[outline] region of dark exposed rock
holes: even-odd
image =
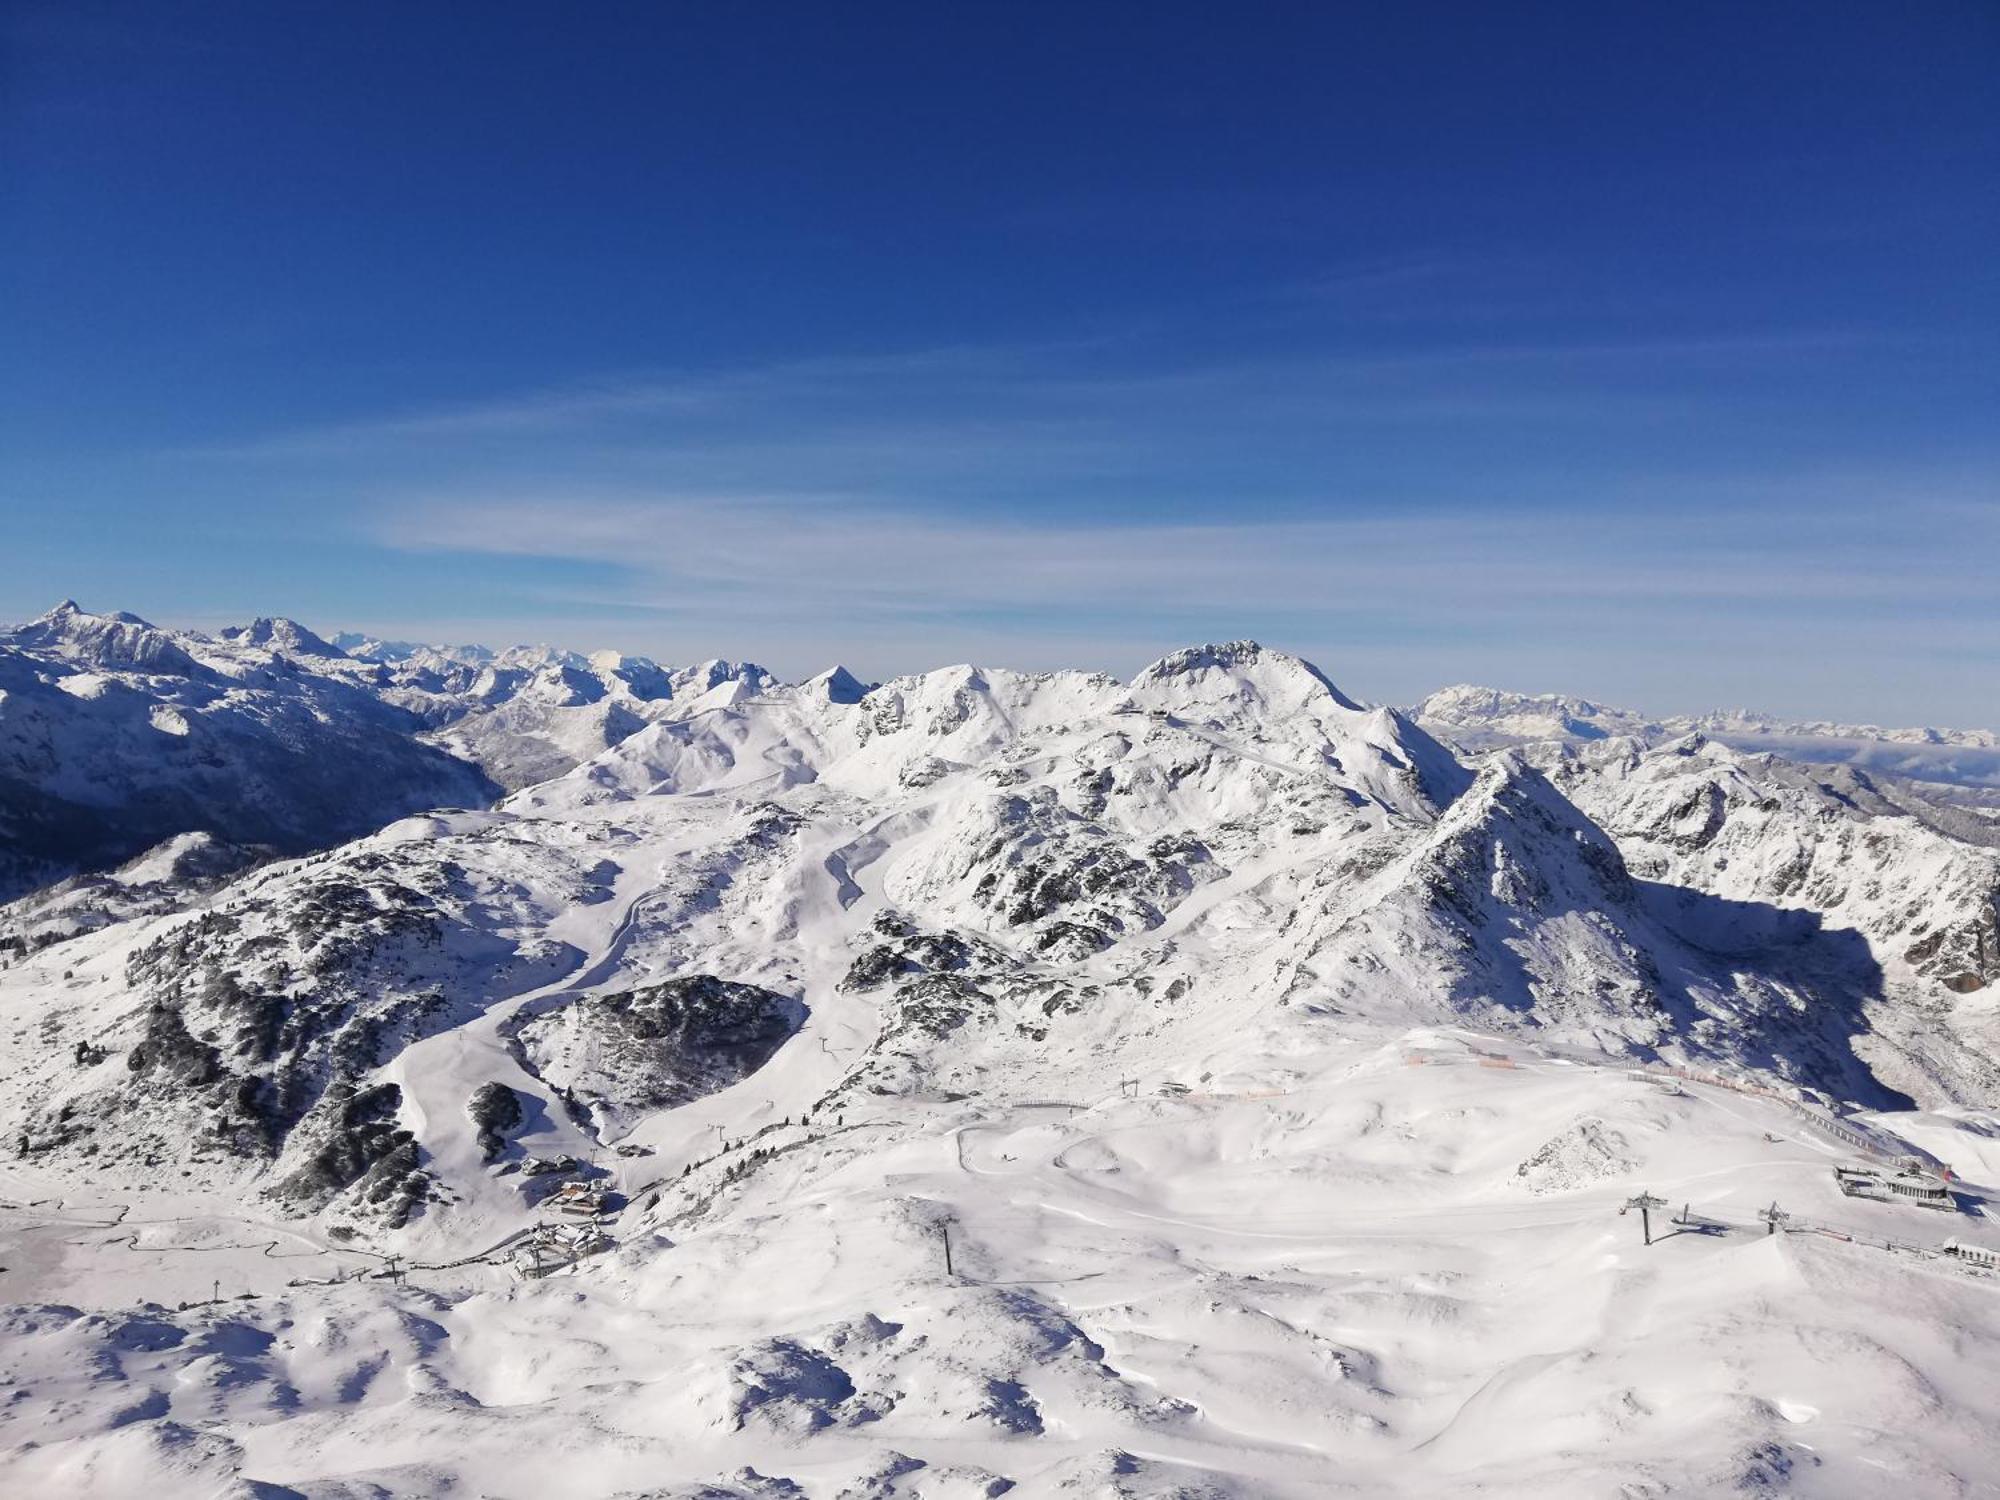
[[[314,1112],[297,1128],[316,1144],[302,1164],[279,1184],[276,1193],[311,1211],[352,1187],[361,1201],[387,1208],[390,1223],[402,1224],[423,1190],[415,1138],[395,1123],[402,1092],[393,1082],[365,1088],[343,1081],[331,1087]]]
[[[994,1012],[995,998],[966,976],[944,974],[924,976],[898,987],[890,1004],[890,1015],[884,1029],[886,1035],[912,1030],[934,1038],[943,1037],[972,1020],[984,1018]]]
[[[1094,929],[1111,940],[1126,932],[1157,927],[1165,914],[1202,883],[1223,874],[1206,845],[1191,835],[1164,835],[1136,845],[1114,837],[1090,819],[1116,781],[1107,770],[1082,782],[1083,813],[1065,807],[1051,787],[995,800],[992,835],[970,855],[969,870],[979,872],[971,895],[1011,927],[1025,927],[1054,920]],[[1050,941],[1073,958],[1105,945],[1078,947],[1076,932]]]
[[[467,1104],[468,1115],[477,1128],[483,1161],[493,1162],[507,1149],[507,1133],[522,1124],[524,1113],[519,1096],[509,1086],[496,1082],[486,1082],[474,1092]]]
[[[1108,948],[1115,939],[1100,927],[1076,921],[1060,920],[1042,929],[1037,937],[1035,946],[1046,956],[1059,962],[1075,962]]]
[[[160,1000],[149,1009],[142,1039],[127,1054],[127,1066],[133,1073],[153,1075],[163,1082],[197,1089],[213,1083],[222,1075],[219,1049],[195,1037],[188,1029],[179,1007]]]
[[[1975,993],[2000,978],[2000,891],[1968,919],[1933,929],[1908,947],[1903,957],[1923,974],[1936,978],[1949,990],[1962,994]]]
[[[775,992],[706,975],[692,975],[631,991],[585,995],[512,1027],[513,1039],[528,1066],[544,1080],[573,1095],[612,1125],[637,1112],[681,1105],[733,1084],[763,1066],[804,1020],[802,1003]]]
[[[957,972],[980,963],[998,962],[1000,955],[988,944],[951,933],[940,934],[920,932],[903,919],[885,912],[876,922],[876,930],[891,940],[866,951],[855,960],[842,982],[842,988],[862,992],[906,975]]]

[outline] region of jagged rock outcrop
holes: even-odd
[[[579,1102],[610,1132],[619,1133],[640,1113],[677,1106],[734,1084],[763,1067],[802,1024],[806,1009],[797,999],[752,985],[730,982],[708,975],[690,975],[628,991],[582,995],[510,1027],[510,1035],[530,1071],[567,1099]]]
[[[526,1116],[520,1097],[512,1088],[496,1081],[488,1081],[475,1090],[467,1103],[467,1114],[478,1132],[478,1142],[483,1160],[490,1162],[500,1157],[507,1148],[509,1133],[522,1123]]]

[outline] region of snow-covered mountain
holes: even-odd
[[[696,714],[768,687],[774,681],[760,666],[712,661],[670,671],[644,659],[597,652],[583,664],[543,665],[502,686],[504,667],[490,668],[469,694],[473,706],[434,735],[435,742],[487,770],[503,786],[517,789],[565,772],[654,722]]]
[[[426,740],[479,767],[505,788],[516,789],[559,775],[653,722],[685,715],[770,686],[775,679],[757,665],[711,661],[668,669],[646,658],[605,651],[583,656],[546,647],[518,647],[495,653],[420,648],[386,662],[379,691],[386,700],[409,709],[428,725]]]
[[[1725,744],[1817,763],[1849,764],[1874,773],[1955,788],[1958,799],[1993,805],[2000,804],[2000,732],[1983,729],[1895,728],[1828,721],[1788,720],[1747,709],[1717,710],[1702,714],[1658,717],[1560,694],[1526,694],[1459,684],[1433,693],[1411,710],[1412,717],[1438,736],[1470,750],[1543,741],[1587,742],[1620,736],[1658,742],[1696,733]]]
[[[106,869],[178,834],[202,831],[236,843],[296,852],[364,834],[407,812],[445,805],[485,805],[495,789],[474,767],[416,740],[417,721],[376,694],[364,669],[291,622],[264,621],[217,639],[160,630],[131,614],[96,615],[68,602],[0,637],[0,899],[73,873]]]
[[[713,660],[676,668],[610,650],[581,655],[545,646],[516,646],[497,652],[481,646],[426,646],[344,634],[335,638],[356,659],[378,664],[377,691],[387,701],[407,709],[424,721],[427,740],[478,766],[506,789],[516,789],[556,776],[654,722],[682,716],[773,685],[776,680],[759,665]]]
[[[300,852],[364,834],[405,813],[449,805],[486,806],[499,793],[559,775],[653,722],[693,714],[772,685],[771,675],[754,665],[712,661],[672,669],[611,651],[582,656],[545,647],[430,647],[341,636],[331,643],[293,620],[266,618],[213,635],[160,629],[131,614],[94,615],[68,601],[33,621],[0,634],[0,901],[69,874],[100,872],[182,832],[204,832],[230,843]]]
[[[1874,1034],[1863,1047],[1881,1074],[1922,1095],[1937,1087],[1968,1102],[2000,1096],[2000,1018],[1990,998],[2000,979],[2000,831],[1967,810],[1928,802],[1850,767],[1807,767],[1769,754],[1748,754],[1693,734],[1650,750],[1626,739],[1542,752],[1553,780],[1619,842],[1632,866],[1684,904],[1700,893],[1759,909],[1806,912],[1829,927],[1860,934],[1885,965],[1912,981],[1897,985],[1898,1003],[1874,1006]]]
[[[348,843],[231,874],[187,845],[32,899],[64,941],[20,944],[0,975],[0,1251],[23,1306],[1,1326],[0,1474],[27,1493],[173,1487],[192,1493],[804,1496],[1816,1493],[1865,1495],[1888,1467],[1921,1493],[1972,1494],[1999,1455],[1991,1347],[1972,1338],[1995,1286],[1958,1261],[1894,1254],[1862,1240],[1947,1234],[1838,1194],[1825,1168],[1861,1144],[1957,1165],[1968,1210],[2000,1176],[1994,1112],[2000,839],[1982,818],[1851,770],[1828,772],[1702,740],[1560,730],[1505,749],[1456,752],[1412,716],[1354,701],[1311,664],[1247,641],[1176,651],[1131,679],[955,666],[867,686],[839,669],[789,686],[755,668],[317,642],[274,621],[207,645],[113,616],[72,633],[153,695],[178,654],[356,694],[518,787],[494,805],[401,816]],[[514,1282],[495,1260],[597,1185],[616,1216],[612,1246],[545,1281]],[[1648,1249],[1615,1210],[1648,1187],[1713,1216]],[[1766,1236],[1754,1213],[1776,1198],[1850,1237]],[[413,1278],[312,1286],[395,1254]],[[174,1309],[209,1297],[217,1267],[252,1301]],[[1950,1232],[2000,1248],[2000,1229],[1962,1212]]]

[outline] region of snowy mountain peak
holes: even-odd
[[[546,666],[533,672],[516,697],[521,700],[541,703],[554,707],[569,707],[595,703],[606,697],[607,688],[603,679],[596,673],[565,664]]]
[[[167,676],[191,676],[202,671],[195,661],[170,635],[137,616],[124,612],[102,615],[84,611],[72,600],[66,599],[45,614],[0,638],[0,642],[20,649],[46,653],[86,667]]]
[[[248,626],[226,628],[220,632],[220,639],[238,645],[256,646],[288,654],[328,658],[342,657],[347,654],[293,619],[282,617],[259,617]]]
[[[1250,639],[1199,645],[1172,652],[1141,671],[1133,681],[1134,691],[1154,693],[1184,705],[1296,712],[1318,703],[1352,713],[1363,712],[1362,705],[1347,697],[1313,664],[1293,655],[1267,648]]]
[[[670,677],[675,695],[697,695],[711,691],[728,683],[739,683],[755,692],[761,692],[776,684],[777,679],[763,667],[750,662],[734,663],[720,659],[712,659],[671,672]]]
[[[1505,821],[1517,825],[1527,816],[1540,831],[1552,832],[1566,840],[1596,848],[1612,861],[1619,859],[1611,838],[1568,798],[1518,749],[1507,749],[1489,758],[1481,767],[1472,784],[1447,816],[1446,823],[1489,819],[1504,810]]]
[[[1556,694],[1526,694],[1460,683],[1431,693],[1413,711],[1419,720],[1455,727],[1479,726],[1493,733],[1524,739],[1601,739],[1616,734],[1632,734],[1654,727],[1637,714],[1596,704],[1588,699]]]
[[[1723,760],[1733,760],[1738,758],[1736,752],[1712,740],[1704,733],[1695,731],[1665,741],[1658,747],[1662,753],[1688,758],[1701,757]]]
[[[868,684],[864,683],[843,666],[837,665],[800,684],[802,694],[836,704],[847,705],[858,704],[870,689]]]
[[[592,670],[602,678],[622,684],[633,697],[648,702],[665,700],[673,698],[673,686],[670,674],[656,662],[646,657],[629,655],[613,650],[593,652],[588,659]]]
[[[342,631],[333,637],[330,644],[354,659],[381,662],[400,662],[418,660],[443,661],[474,665],[492,660],[496,653],[487,647],[475,645],[438,645],[402,640],[386,640],[351,631]]]
[[[511,646],[493,656],[492,661],[501,668],[531,671],[548,667],[560,667],[587,670],[590,662],[584,655],[543,644]]]
[[[1535,911],[1542,919],[1585,910],[1623,922],[1632,919],[1637,889],[1616,842],[1526,759],[1509,752],[1486,764],[1470,789],[1440,821],[1433,857],[1441,851],[1455,851],[1462,874],[1466,853],[1474,850],[1490,897],[1519,909]],[[1448,854],[1439,868],[1453,864]]]
[[[1430,845],[1417,857],[1432,896],[1478,923],[1488,920],[1492,903],[1547,919],[1575,909],[1623,914],[1634,898],[1633,883],[1614,841],[1522,756],[1510,750],[1492,758],[1438,824]]]

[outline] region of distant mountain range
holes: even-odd
[[[652,721],[771,681],[761,668],[714,662],[669,671],[645,660],[605,652],[586,658],[551,650],[406,647],[342,637],[349,651],[288,619],[264,619],[212,635],[160,629],[130,613],[94,614],[66,601],[35,620],[0,634],[0,900],[72,874],[108,869],[176,834],[200,832],[237,844],[296,854],[369,832],[402,814],[444,806],[485,807],[505,791],[566,770]]]
[[[266,621],[212,638],[161,630],[130,614],[93,615],[68,602],[0,637],[0,895],[14,895],[73,873],[110,868],[175,835],[197,831],[294,854],[366,833],[401,814],[442,805],[485,806],[498,789],[476,766],[422,740],[419,717],[384,698],[376,668],[351,660],[291,622]]]
[[[652,725],[676,722],[779,686],[761,666],[715,660],[677,668],[610,651],[584,655],[541,647],[430,646],[341,633],[328,641],[291,619],[263,619],[211,635],[157,628],[130,613],[94,614],[68,601],[0,638],[0,899],[75,874],[107,870],[176,834],[201,832],[233,844],[296,854],[369,831],[403,813],[450,805],[474,806],[567,772]],[[1408,712],[1412,722],[1470,753],[1507,745],[1630,737],[1652,744],[1697,731],[1718,742],[1930,784],[1929,795],[2000,810],[2000,735],[1984,730],[1905,729],[1782,720],[1746,711],[1659,718],[1575,698],[1460,686],[1435,692]],[[839,668],[814,681],[835,698],[860,699],[869,686]]]
[[[1769,751],[1819,763],[1848,764],[1881,773],[1963,790],[1958,799],[2000,806],[2000,733],[1986,729],[1893,728],[1822,721],[1787,720],[1745,709],[1660,717],[1556,694],[1531,695],[1461,684],[1432,693],[1412,710],[1413,717],[1432,731],[1470,748],[1549,741],[1585,742],[1628,736],[1654,742],[1693,732],[1742,748]]]

